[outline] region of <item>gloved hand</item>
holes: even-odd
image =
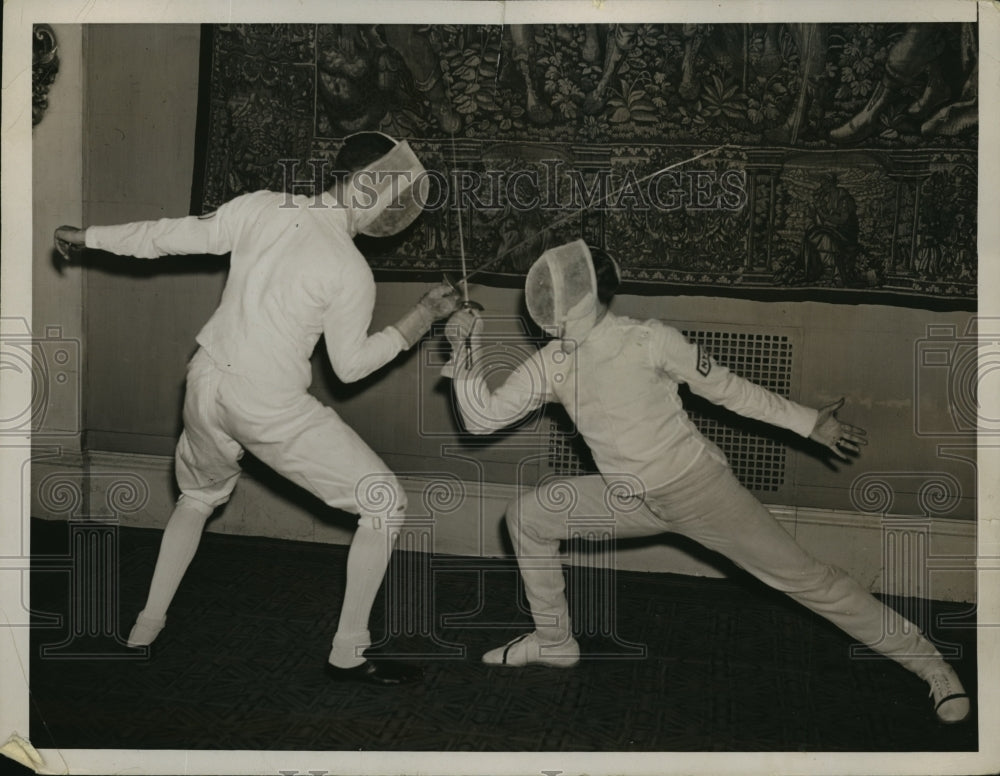
[[[442,283],[424,294],[418,303],[426,308],[433,315],[435,320],[448,316],[458,309],[461,302],[458,290],[446,283]]]
[[[445,334],[454,352],[458,352],[468,338],[480,328],[481,318],[478,312],[473,309],[463,308],[453,313],[445,325]]]
[[[59,227],[55,230],[54,237],[55,247],[62,257],[68,261],[71,260],[71,251],[81,248],[85,245],[85,230],[77,227],[64,225]]]
[[[443,283],[424,294],[416,305],[393,325],[402,335],[407,344],[408,348],[413,347],[430,328],[434,321],[448,315],[456,310],[460,302],[458,292],[450,285]]]

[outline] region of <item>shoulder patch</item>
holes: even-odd
[[[697,345],[697,371],[704,377],[708,376],[712,367],[712,362],[710,356],[700,344]]]

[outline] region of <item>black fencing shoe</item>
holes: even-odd
[[[355,667],[343,668],[326,663],[325,670],[328,676],[335,681],[342,682],[359,682],[382,686],[399,685],[420,680],[423,675],[422,669],[411,664],[394,661],[374,661],[365,659],[365,662]]]

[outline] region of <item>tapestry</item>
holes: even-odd
[[[238,194],[263,188],[304,194],[329,185],[334,159],[346,135],[374,129],[408,141],[429,171],[425,215],[397,238],[365,241],[362,248],[380,278],[425,280],[460,271],[463,255],[476,283],[519,286],[527,268],[544,248],[580,237],[609,251],[621,263],[624,292],[891,304],[938,309],[975,309],[977,273],[978,42],[974,23],[780,24],[374,25],[205,25],[194,212],[208,212]]]

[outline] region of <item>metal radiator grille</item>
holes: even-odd
[[[550,473],[562,476],[572,476],[597,472],[596,466],[592,461],[585,443],[580,438],[572,436],[571,429],[571,421],[560,412],[557,417],[550,417],[547,454],[547,462]]]
[[[790,396],[792,369],[792,344],[787,336],[761,333],[687,330],[683,332],[689,340],[700,345],[714,357],[717,362],[743,377],[785,398]],[[732,426],[693,408],[689,413],[694,423],[703,434],[722,449],[739,481],[749,489],[767,492],[777,491],[784,483],[786,456],[785,446],[770,436],[764,436]]]
[[[719,364],[783,397],[789,398],[792,380],[793,347],[789,336],[741,331],[684,330],[684,334],[691,342],[701,345]],[[729,460],[735,475],[744,486],[754,491],[771,492],[779,490],[785,482],[786,448],[771,436],[765,436],[732,424],[729,419],[720,419],[712,406],[691,402],[689,395],[685,400],[691,418],[701,433],[720,447]],[[568,420],[559,416],[550,419],[547,460],[550,473],[567,477],[597,471],[583,442],[569,433]]]

